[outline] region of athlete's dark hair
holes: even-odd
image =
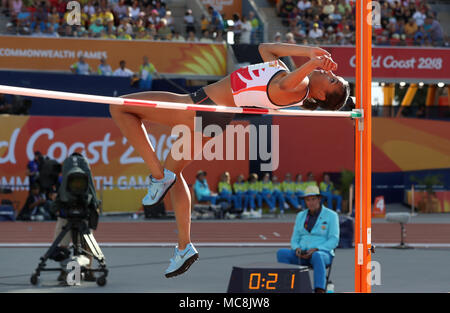
[[[303,104],[302,107],[309,110],[314,110],[320,107],[321,109],[333,111],[339,110],[346,104],[350,94],[350,87],[348,81],[342,80],[342,89],[336,90],[338,91],[329,92],[326,96],[325,100],[311,99],[306,99]]]

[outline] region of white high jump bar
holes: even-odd
[[[362,114],[359,110],[347,111],[315,111],[284,109],[278,110],[258,108],[249,108],[203,105],[167,102],[144,100],[116,97],[100,96],[76,93],[56,91],[0,85],[0,93],[17,95],[53,99],[75,101],[83,102],[109,104],[121,105],[140,106],[168,109],[183,110],[202,111],[228,113],[243,114],[260,114],[271,115],[294,116],[309,116],[332,117],[361,118]]]

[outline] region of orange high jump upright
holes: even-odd
[[[367,293],[371,292],[370,278],[371,272],[371,156],[371,81],[372,75],[371,71],[372,49],[372,2],[368,0],[356,1],[356,104],[356,109],[361,109],[364,116],[356,121],[355,138],[355,234],[354,242],[355,244],[355,292],[362,292]]]

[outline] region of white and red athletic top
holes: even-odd
[[[286,71],[286,68],[277,60],[274,61],[256,64],[241,68],[235,71],[230,75],[232,91],[235,105],[239,107],[255,107],[275,109],[285,108],[295,106],[301,106],[308,95],[309,91],[309,87],[304,98],[299,102],[281,106],[273,103],[268,94],[268,87],[271,80],[275,75],[281,71]]]

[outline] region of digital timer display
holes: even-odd
[[[234,266],[232,272],[228,289],[228,292],[234,292],[263,293],[267,292],[294,293],[308,293],[312,292],[308,267],[284,264],[280,263],[257,263],[241,266]]]

